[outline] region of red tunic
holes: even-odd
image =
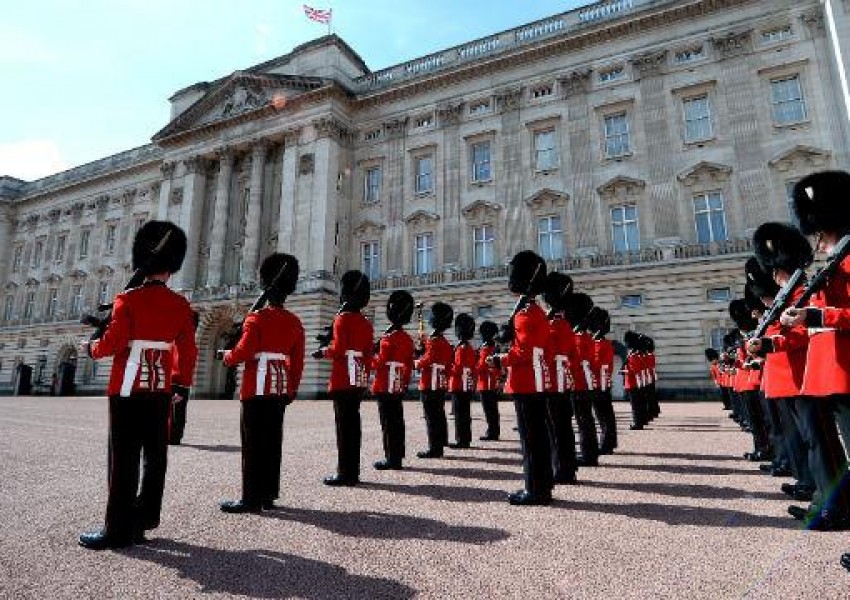
[[[624,377],[624,389],[630,391],[638,388],[637,372],[639,367],[637,354],[633,352],[629,352],[625,363],[622,370]]]
[[[550,373],[552,377],[552,391],[558,393],[565,393],[576,388],[575,381],[575,369],[579,364],[575,335],[569,321],[559,315],[555,315],[549,322],[549,331],[552,350],[550,368]]]
[[[574,375],[576,391],[585,391],[598,389],[598,383],[596,374],[597,370],[594,366],[596,358],[595,345],[591,336],[588,333],[582,332],[575,335],[577,358],[573,371]]]
[[[366,388],[368,384],[368,369],[372,362],[373,340],[373,328],[370,322],[360,312],[343,312],[334,319],[331,344],[325,349],[324,357],[332,359],[332,369],[328,389],[331,392]]]
[[[850,393],[850,257],[847,257],[831,276],[825,286],[813,296],[810,305],[823,310],[823,329],[809,329],[810,337],[802,391],[802,395],[818,397]]]
[[[805,327],[801,326],[790,328],[782,326],[777,321],[766,330],[766,337],[770,338],[773,344],[773,352],[767,354],[765,359],[762,386],[766,398],[787,398],[800,395],[804,377],[808,344],[808,333]],[[796,302],[802,293],[804,288],[800,287],[792,295],[792,302]]]
[[[146,341],[176,345],[179,354],[175,362],[172,358],[170,349],[147,349],[141,351],[140,363],[132,384],[132,392],[171,392],[172,383],[188,387],[192,384],[197,355],[193,314],[188,301],[160,282],[146,282],[143,286],[118,294],[114,301],[111,321],[102,338],[92,343],[90,347],[91,358],[97,359],[114,355],[107,393],[112,396],[120,394],[131,352],[130,344],[134,341]]]
[[[549,332],[548,321],[544,312],[536,302],[530,301],[527,306],[517,313],[514,319],[515,336],[509,351],[502,359],[502,365],[509,370],[504,391],[509,394],[543,394],[549,389],[547,359],[549,351]]]
[[[495,353],[495,346],[491,343],[489,344],[483,344],[479,347],[478,356],[478,361],[476,367],[477,380],[476,381],[476,388],[478,392],[495,391],[498,387],[498,383],[501,372],[500,369],[489,366],[486,361],[487,358]]]
[[[244,320],[242,336],[236,346],[224,354],[224,364],[230,367],[245,363],[240,394],[241,400],[268,395],[287,395],[291,398],[297,394],[303,374],[305,346],[305,332],[300,319],[293,313],[281,307],[268,306],[258,311],[249,313]],[[262,366],[266,372],[264,377],[261,371],[260,376],[262,388],[258,388],[258,369]],[[274,357],[262,354],[272,354],[283,355],[287,358]]]
[[[454,351],[453,361],[450,373],[449,386],[449,392],[471,392],[475,391],[475,382],[476,354],[474,348],[467,342],[458,344]]]
[[[404,393],[408,388],[413,370],[414,350],[414,342],[408,333],[401,329],[397,329],[382,337],[380,341],[379,353],[374,357],[372,365],[375,375],[371,390],[373,394],[391,394]]]
[[[601,391],[608,391],[612,389],[612,376],[614,365],[614,349],[612,341],[604,338],[600,340],[594,340],[596,361],[598,369],[598,379]]]
[[[441,333],[426,339],[424,355],[414,364],[421,373],[419,391],[447,390],[448,372],[451,368],[453,354],[451,346]]]
[[[647,356],[647,365],[649,373],[649,383],[654,383],[658,380],[656,368],[657,364],[656,353],[649,353]]]

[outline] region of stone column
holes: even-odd
[[[196,279],[198,263],[198,255],[202,222],[202,213],[204,202],[204,159],[196,156],[183,161],[185,172],[184,177],[182,203],[180,207],[179,225],[185,232],[187,236],[187,253],[181,270],[176,276],[176,289],[193,289],[196,285]]]
[[[167,220],[169,202],[172,188],[172,177],[174,172],[175,164],[170,162],[164,162],[160,167],[163,178],[159,192],[159,196],[157,209],[152,218],[163,220]]]
[[[459,127],[464,109],[464,103],[443,105],[437,109],[438,123],[442,130],[442,148],[434,152],[433,175],[435,185],[438,210],[442,199],[441,214],[444,220],[442,234],[438,230],[440,223],[434,223],[435,247],[435,268],[442,263],[458,263],[460,259],[459,249],[461,192],[469,178],[465,177],[463,154],[466,150],[465,142],[460,139]],[[407,246],[395,259],[395,269],[401,272],[412,272],[415,264],[415,258],[404,263],[399,263],[405,255],[409,256],[413,249],[415,234],[411,233],[407,238]],[[440,171],[445,175],[441,182],[437,176]],[[495,152],[495,147],[491,147],[491,162]],[[438,246],[442,246],[443,252],[439,251]],[[441,164],[437,162],[438,158],[442,159]],[[442,150],[442,158],[439,151]]]
[[[233,152],[226,147],[218,151],[219,163],[210,245],[210,253],[207,286],[218,287],[222,285],[225,245],[228,211],[230,182],[233,168]]]
[[[300,131],[296,130],[287,133],[284,144],[282,164],[281,183],[281,192],[277,248],[279,252],[291,253],[293,249],[292,244],[295,216],[295,202],[297,170],[297,149]]]
[[[246,224],[242,268],[243,278],[248,281],[253,281],[256,276],[261,230],[262,194],[264,168],[268,145],[264,139],[254,145],[251,156],[251,166],[249,198],[245,219]]]
[[[8,272],[12,246],[13,232],[13,220],[10,207],[4,206],[6,200],[0,200],[0,231],[0,248],[5,249],[0,255],[0,282],[6,282],[8,277]]]

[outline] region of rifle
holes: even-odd
[[[806,274],[805,269],[801,267],[796,270],[778,292],[771,306],[763,317],[752,337],[754,339],[762,338],[769,326],[770,326],[779,319],[781,315],[788,306],[793,292],[804,279]]]
[[[98,304],[97,312],[108,312],[105,316],[101,318],[90,314],[84,315],[80,320],[81,324],[96,328],[90,337],[90,341],[101,339],[112,320],[113,303]],[[167,231],[162,238],[153,249],[145,264],[136,269],[131,277],[126,284],[122,291],[126,291],[141,286],[145,279],[145,273],[148,267],[163,249],[171,236],[172,231]]]
[[[538,264],[530,279],[526,291],[518,298],[514,307],[505,324],[501,326],[499,334],[494,339],[500,345],[506,345],[512,343],[514,339],[515,333],[514,321],[517,314],[527,306],[532,297],[531,293],[535,281],[543,264]],[[493,355],[487,359],[496,359],[498,355]]]
[[[330,345],[333,339],[333,325],[324,327],[324,333],[320,333],[315,336],[315,339],[319,342],[319,346],[313,354],[313,358],[320,358],[320,353],[323,353],[323,350]],[[343,313],[347,309],[348,305],[347,301],[341,304],[334,318],[335,319]]]

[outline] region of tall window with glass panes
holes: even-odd
[[[555,130],[551,129],[549,130],[534,132],[534,148],[535,152],[534,161],[536,171],[548,171],[555,170],[558,166],[558,153]]]
[[[727,233],[724,209],[724,200],[721,192],[715,191],[694,196],[694,203],[695,225],[698,244],[702,244],[727,240]]]
[[[72,287],[71,304],[71,317],[77,317],[81,315],[82,309],[82,305],[83,285],[75,285]]]
[[[373,203],[377,203],[380,199],[381,173],[381,168],[376,166],[366,169],[364,179],[364,202],[369,204]]]
[[[491,225],[484,225],[473,228],[473,267],[480,268],[493,266],[495,262],[495,246],[494,227]]]
[[[490,181],[492,179],[491,168],[491,164],[490,141],[484,141],[471,145],[471,181],[477,183]]]
[[[377,241],[369,241],[361,243],[361,263],[363,273],[371,280],[377,279],[380,275],[380,264],[379,245]]]
[[[688,144],[707,140],[713,137],[709,100],[707,94],[683,100],[683,108],[685,123],[685,140]]]
[[[564,250],[563,233],[561,221],[561,217],[556,215],[550,215],[538,218],[538,251],[541,257],[547,260],[557,260],[564,257]]]
[[[433,233],[423,233],[415,236],[414,261],[414,270],[415,274],[420,275],[430,273],[434,267],[434,240]]]
[[[611,208],[612,238],[612,243],[613,251],[617,253],[633,252],[638,250],[640,242],[639,238],[638,217],[638,213],[636,205],[632,204],[627,204]]]
[[[629,127],[626,112],[609,115],[604,118],[604,131],[605,153],[605,158],[615,158],[628,155],[631,152]]]
[[[801,122],[808,118],[799,75],[794,76],[770,81],[772,113],[774,124],[783,125]]]
[[[12,319],[12,314],[14,302],[14,297],[10,295],[5,298],[3,316],[4,321],[8,321]]]
[[[415,160],[415,175],[414,190],[416,194],[421,195],[430,194],[433,190],[433,178],[432,174],[433,168],[433,160],[431,155],[418,156]]]

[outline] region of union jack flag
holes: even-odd
[[[303,7],[306,17],[317,22],[326,24],[330,23],[332,15],[332,9],[325,10],[313,8],[305,4]]]

